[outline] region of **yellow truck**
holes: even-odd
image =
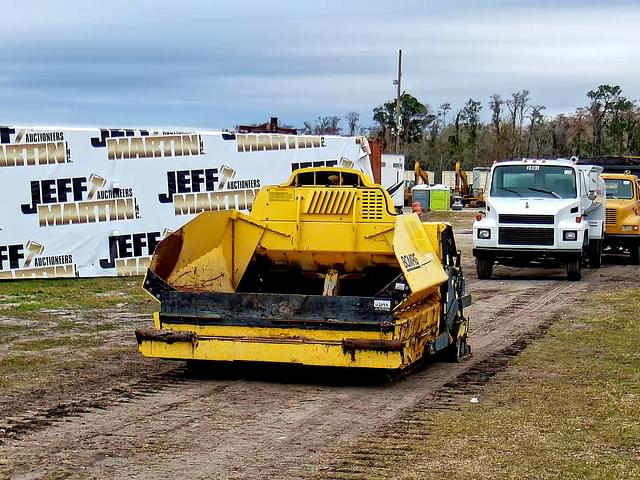
[[[139,349],[144,356],[183,360],[200,365],[204,360],[278,363],[394,370],[403,370],[427,356],[441,351],[460,361],[471,352],[467,342],[468,320],[463,309],[470,303],[451,226],[446,223],[422,223],[417,215],[396,215],[388,192],[357,170],[340,168],[307,168],[294,171],[287,183],[262,188],[256,196],[251,213],[226,211],[204,212],[158,243],[143,285],[160,303],[160,310],[154,314],[154,327],[135,331]]]
[[[606,202],[605,219],[604,254],[624,253],[628,252],[631,264],[640,265],[640,186],[637,176],[630,173],[602,173],[606,188]]]
[[[605,181],[606,193],[605,228],[603,246],[603,254],[628,254],[631,264],[640,265],[640,157],[636,156],[600,156],[578,160],[578,164],[589,164],[598,165],[603,168],[602,177]]]

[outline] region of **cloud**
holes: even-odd
[[[457,1],[452,5],[421,1],[327,2],[312,5],[301,2],[268,3],[255,0],[218,4],[197,0],[178,2],[160,1],[72,1],[53,4],[39,0],[25,4],[7,3],[0,18],[0,42],[13,47],[3,50],[4,70],[0,79],[4,123],[86,123],[141,125],[185,125],[219,127],[264,120],[274,113],[296,125],[321,115],[342,115],[348,111],[359,111],[363,122],[370,121],[372,108],[396,95],[392,81],[396,75],[398,47],[403,49],[403,88],[433,106],[449,101],[456,110],[470,97],[485,102],[493,92],[504,95],[525,88],[530,90],[534,102],[548,106],[546,113],[568,111],[586,103],[585,92],[601,83],[620,84],[628,98],[640,98],[639,44],[634,37],[640,14],[636,2],[556,1]]]

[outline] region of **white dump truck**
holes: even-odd
[[[600,268],[604,231],[605,203],[605,185],[600,175],[602,167],[591,165],[578,165],[575,158],[550,160],[526,159],[495,163],[491,168],[485,192],[486,210],[478,215],[473,227],[473,249],[478,277],[482,279],[490,278],[495,264],[520,267],[529,266],[558,268],[565,266],[569,280],[580,280],[583,263],[587,262],[591,268]]]

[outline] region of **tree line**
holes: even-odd
[[[314,122],[305,122],[302,132],[312,134],[362,134],[381,140],[384,152],[393,152],[396,140],[399,136],[400,153],[406,154],[406,168],[412,169],[414,162],[419,161],[424,168],[438,171],[452,169],[455,162],[460,161],[464,168],[491,164],[495,160],[525,157],[587,157],[601,155],[636,155],[640,153],[640,105],[625,97],[620,86],[601,85],[586,93],[588,103],[571,113],[549,116],[544,115],[545,106],[534,103],[529,90],[523,89],[504,97],[500,94],[491,94],[486,102],[471,98],[457,111],[453,110],[450,103],[443,103],[436,109],[405,92],[401,95],[399,129],[396,123],[396,100],[391,100],[373,109],[374,126],[364,129],[359,126],[359,113],[350,111],[343,118],[348,126],[344,131],[340,126],[341,116],[320,117]],[[480,116],[486,106],[490,119],[484,122]]]

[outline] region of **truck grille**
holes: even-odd
[[[547,224],[554,225],[554,215],[539,215],[531,214],[527,215],[509,214],[500,214],[499,217],[499,223],[512,224]]]
[[[611,225],[615,225],[617,222],[617,213],[616,209],[612,208],[606,208],[606,216],[605,223]]]
[[[550,246],[554,245],[554,229],[550,228],[500,227],[498,237],[498,243],[505,245],[541,245]]]

